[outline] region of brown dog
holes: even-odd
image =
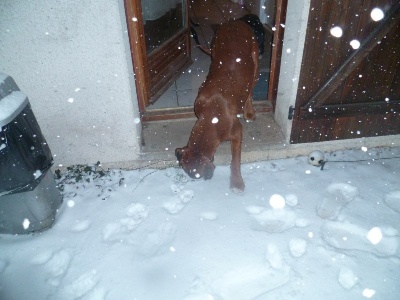
[[[215,168],[213,163],[214,155],[220,143],[224,141],[231,141],[231,150],[232,154],[230,186],[234,192],[243,192],[245,185],[240,172],[241,158],[242,126],[237,115],[243,114],[245,120],[254,120],[255,116],[252,104],[252,91],[258,78],[258,62],[259,50],[256,38],[251,27],[241,20],[231,20],[221,25],[215,34],[211,53],[212,61],[207,78],[200,88],[194,106],[195,114],[198,118],[192,130],[187,146],[176,149],[175,153],[179,163],[190,177],[197,178],[211,179]]]

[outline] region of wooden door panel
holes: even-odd
[[[398,134],[399,118],[398,114],[375,114],[373,115],[361,115],[346,117],[348,116],[341,116],[340,118],[310,119],[303,120],[304,125],[300,134],[304,140],[309,140],[317,142],[322,141],[360,138],[361,137],[370,137],[394,134]]]
[[[190,50],[189,31],[185,28],[179,32],[176,36],[169,40],[163,47],[163,49],[153,51],[148,56],[148,68],[150,84],[150,94],[149,103],[153,103],[170,85],[191,62],[190,55]]]
[[[183,22],[182,27],[176,28],[174,33],[162,31],[171,25],[164,21],[164,15],[154,20],[147,20],[148,23],[152,22],[153,24],[146,27],[149,30],[158,26],[165,26],[160,28],[161,40],[159,41],[157,36],[153,42],[149,33],[145,31],[144,24],[146,21],[143,16],[142,4],[148,5],[150,3],[143,0],[124,0],[130,45],[135,74],[135,79],[140,113],[143,116],[147,106],[155,102],[158,98],[187,66],[191,64],[190,51],[190,36],[188,15],[187,0],[182,1],[182,5],[178,5],[176,11],[182,14],[182,18],[177,18]],[[153,1],[152,4],[156,4],[164,5],[166,2],[158,2]],[[174,13],[167,13],[166,16],[175,17]],[[146,14],[150,11],[146,9]],[[149,41],[146,45],[146,39]]]
[[[395,27],[387,34],[387,38],[383,39],[381,44],[375,47],[364,61],[352,72],[348,76],[342,84],[337,90],[341,93],[339,101],[331,96],[325,101],[325,104],[346,103],[349,99],[353,103],[361,103],[374,102],[388,98],[394,100],[395,93],[392,92],[392,86],[396,77],[396,73],[400,65],[399,55],[395,54],[400,52],[400,27]]]
[[[381,0],[369,1],[365,0],[327,1],[312,0],[311,4],[300,78],[293,122],[291,139],[292,143],[312,142],[392,134],[400,134],[400,121],[398,115],[400,108],[399,70],[400,64],[400,5],[399,1]],[[370,18],[370,12],[375,7],[379,7],[385,11],[385,18],[377,23]],[[331,35],[330,29],[335,26],[343,28],[343,35],[339,38]],[[348,44],[353,39],[360,40],[361,46],[355,50]]]

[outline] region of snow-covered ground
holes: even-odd
[[[312,299],[400,299],[400,252],[399,248],[400,206],[400,149],[363,149],[329,154],[323,171],[307,163],[307,157],[260,162],[241,165],[246,187],[244,195],[233,194],[229,189],[229,166],[217,166],[213,179],[208,181],[190,179],[178,168],[158,170],[111,171],[109,175],[87,182],[92,176],[86,176],[78,183],[65,183],[63,204],[58,214],[54,227],[41,233],[20,236],[0,235],[0,299],[123,299],[176,300]]]

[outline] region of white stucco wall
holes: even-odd
[[[285,29],[280,72],[275,113],[275,120],[282,130],[287,141],[289,143],[292,123],[288,118],[289,107],[295,104],[299,79],[304,46],[306,32],[308,19],[308,15],[310,4],[310,0],[299,1],[297,0],[289,0],[287,10]]]
[[[28,96],[36,117],[55,158],[55,165],[68,165],[82,163],[114,163],[138,159],[140,152],[139,129],[140,124],[135,124],[134,120],[138,115],[136,92],[133,79],[123,4],[123,0],[45,0],[30,1],[22,0],[2,0],[0,7],[0,71],[12,76],[22,91]]]

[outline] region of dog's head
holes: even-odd
[[[182,148],[177,148],[175,151],[175,155],[180,165],[183,169],[191,178],[195,179],[204,178],[205,180],[212,179],[215,167],[213,163],[212,159],[209,158],[203,155],[197,154],[197,155],[186,146]]]

